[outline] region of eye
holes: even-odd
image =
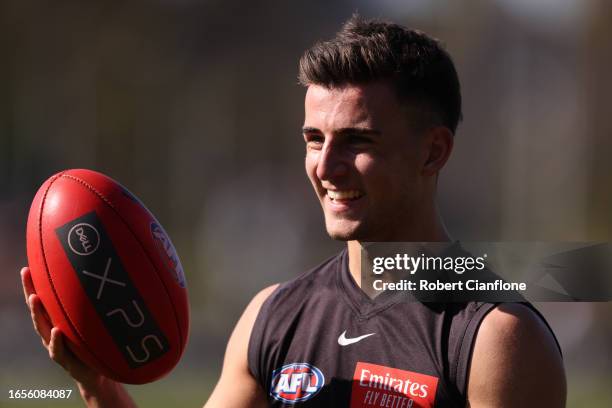
[[[316,134],[304,134],[304,139],[306,143],[307,147],[307,148],[320,149],[324,142],[324,138],[322,135]]]
[[[368,144],[372,142],[372,141],[369,137],[361,135],[355,134],[357,135],[350,135],[348,139],[350,144],[356,145],[363,144]]]

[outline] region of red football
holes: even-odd
[[[27,224],[27,254],[34,286],[54,325],[60,328],[70,348],[80,359],[106,376],[122,383],[140,384],[153,381],[168,373],[178,362],[185,348],[189,326],[189,310],[183,270],[175,249],[161,225],[139,200],[117,182],[102,174],[88,170],[78,169],[63,171],[54,175],[41,186],[32,203]]]

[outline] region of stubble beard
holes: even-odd
[[[340,241],[368,241],[368,235],[367,220],[335,220],[329,221],[326,217],[326,229],[328,234],[332,239]]]

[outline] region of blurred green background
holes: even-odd
[[[274,282],[288,280],[342,248],[326,236],[318,206],[303,172],[303,144],[300,133],[304,90],[297,85],[297,61],[303,50],[317,40],[329,38],[355,10],[368,17],[387,18],[441,38],[454,57],[462,82],[465,119],[458,132],[455,151],[440,180],[440,205],[453,238],[469,241],[490,240],[611,241],[612,218],[612,127],[609,98],[612,93],[612,3],[606,0],[451,0],[276,1],[246,2],[210,0],[72,1],[4,0],[0,2],[0,356],[0,407],[60,407],[81,406],[75,387],[63,371],[50,362],[33,331],[22,297],[17,270],[25,263],[25,224],[30,202],[39,185],[57,170],[80,167],[96,169],[122,182],[155,213],[173,239],[186,270],[192,308],[192,330],[188,348],[179,366],[166,378],[153,384],[129,388],[142,407],[191,407],[203,405],[219,374],[226,339],[245,305],[258,290]],[[612,407],[612,304],[551,304],[539,305],[555,330],[564,351],[569,383],[569,407]],[[74,388],[70,401],[8,400],[8,389]]]

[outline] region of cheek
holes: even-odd
[[[385,191],[393,185],[392,180],[393,175],[389,165],[383,159],[366,155],[357,155],[355,158],[355,167],[369,194],[380,195],[385,193]]]
[[[307,153],[305,157],[305,170],[308,177],[313,184],[315,186],[318,182],[316,175],[317,165],[318,160],[317,159],[316,155],[312,153]]]
[[[354,167],[361,176],[366,177],[372,177],[378,172],[378,168],[384,167],[381,160],[369,154],[355,154],[353,161]]]
[[[416,167],[412,161],[408,160],[404,155],[397,155],[392,157],[382,158],[379,157],[375,158],[369,157],[357,158],[356,163],[357,169],[363,181],[369,195],[375,200],[376,204],[382,208],[390,207],[394,208],[406,201],[410,196],[414,194],[417,187]]]

